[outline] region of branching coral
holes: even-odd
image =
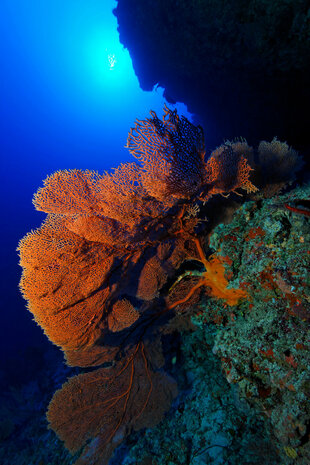
[[[29,302],[29,309],[50,340],[62,348],[69,364],[80,366],[103,366],[95,371],[74,377],[56,393],[49,407],[48,417],[52,427],[71,451],[84,450],[76,463],[106,463],[113,450],[131,430],[156,424],[164,414],[176,392],[174,382],[160,368],[156,360],[161,359],[160,330],[181,303],[188,303],[199,288],[231,305],[237,304],[239,299],[246,297],[245,291],[228,288],[223,265],[216,256],[207,259],[197,232],[199,207],[192,207],[218,193],[225,194],[240,188],[250,192],[256,189],[249,180],[250,168],[244,156],[227,146],[213,153],[206,163],[202,128],[193,125],[185,118],[166,108],[162,122],[153,111],[146,121],[137,121],[135,128],[129,132],[127,147],[140,163],[123,164],[111,173],[100,174],[89,171],[60,171],[49,177],[34,198],[35,207],[49,214],[40,229],[26,235],[19,244],[23,272],[21,287],[24,296]],[[189,281],[190,290],[180,299],[180,289],[185,289],[182,280],[176,281],[174,303],[166,295],[181,266],[187,260],[195,260],[205,266],[197,282]]]

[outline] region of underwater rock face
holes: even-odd
[[[249,197],[258,203],[269,193],[266,169],[259,169],[261,150],[254,151],[245,141],[226,142],[205,159],[203,130],[166,107],[162,121],[151,111],[151,118],[138,122],[129,133],[127,147],[139,162],[123,164],[110,173],[74,170],[57,172],[46,179],[43,187],[35,194],[34,203],[37,209],[49,214],[40,228],[26,235],[19,244],[23,272],[21,288],[30,310],[51,341],[64,351],[68,365],[89,368],[85,371],[71,378],[55,394],[48,408],[48,422],[71,453],[78,455],[76,465],[107,464],[114,450],[130,433],[159,423],[177,395],[176,381],[166,372],[172,359],[167,340],[173,341],[177,332],[193,327],[190,318],[193,312],[203,316],[202,306],[205,301],[211,302],[207,320],[226,326],[228,315],[230,319],[245,305],[251,306],[253,289],[244,278],[235,283],[233,260],[212,243],[215,253],[207,245],[215,223],[220,223],[220,214],[228,217]],[[264,143],[264,166],[274,166],[277,159],[280,174],[273,192],[277,192],[289,181],[288,166],[291,178],[301,165],[301,158],[284,143],[276,142],[277,151],[272,143]],[[290,212],[304,214],[292,197],[285,208]],[[257,185],[261,187],[261,194],[249,178],[255,168]],[[249,236],[263,234],[259,226]],[[240,198],[240,189],[246,195]],[[232,193],[232,201],[226,198]]]
[[[210,239],[210,247],[220,251],[220,255],[227,258],[228,269],[234,271],[230,281],[233,286],[239,286],[251,296],[250,300],[241,302],[237,312],[227,312],[216,303],[210,300],[197,320],[205,322],[211,319],[218,324],[213,351],[220,359],[225,376],[229,383],[237,384],[241,396],[251,405],[263,413],[275,439],[275,443],[284,463],[298,463],[306,465],[310,459],[309,424],[310,413],[309,392],[310,290],[309,270],[310,266],[310,241],[309,212],[310,184],[261,202],[247,202],[237,211],[233,220],[229,225],[219,225],[214,231]]]
[[[297,149],[305,151],[309,146],[307,119],[310,97],[309,85],[310,75],[309,43],[310,39],[309,6],[307,0],[252,1],[184,0],[162,0],[155,2],[148,0],[118,0],[118,5],[114,11],[118,21],[120,40],[129,51],[142,89],[150,90],[157,85],[164,88],[166,98],[173,103],[177,101],[184,102],[208,132],[208,140],[211,147],[221,143],[223,139],[229,139],[241,135],[256,144],[262,138],[270,139],[276,136],[287,141]]]
[[[192,331],[183,332],[179,349],[175,354],[175,363],[172,374],[176,377],[181,392],[172,409],[166,417],[157,427],[148,430],[138,438],[134,438],[128,442],[129,453],[122,463],[124,465],[200,465],[207,464],[222,465],[226,464],[233,465],[275,465],[283,463],[277,454],[271,434],[260,415],[244,401],[240,400],[237,386],[229,384],[221,373],[221,363],[217,356],[211,353],[218,327],[214,324],[201,324],[197,321]],[[167,434],[167,430],[173,432],[173,439]],[[119,463],[114,458],[110,465],[115,465]]]

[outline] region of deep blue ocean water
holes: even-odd
[[[112,10],[116,5],[115,0],[2,0],[0,6],[0,68],[1,194],[1,281],[1,325],[0,350],[2,362],[30,346],[46,347],[49,343],[39,327],[34,323],[18,288],[21,272],[16,251],[18,241],[29,231],[39,226],[45,215],[35,211],[32,202],[33,195],[47,175],[59,169],[94,169],[100,172],[132,159],[125,147],[128,130],[137,118],[145,118],[151,108],[160,116],[165,101],[161,89],[155,89],[151,92],[143,92],[134,73],[128,51],[118,41],[117,22]],[[185,105],[177,104],[179,111],[189,117]]]

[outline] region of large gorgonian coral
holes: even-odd
[[[247,294],[242,290],[227,288],[224,266],[218,257],[206,258],[197,229],[199,221],[196,205],[206,202],[213,194],[233,192],[240,188],[252,193],[256,189],[249,180],[250,166],[241,152],[227,144],[216,150],[206,162],[202,128],[194,126],[185,118],[166,108],[162,122],[153,111],[146,121],[138,121],[129,134],[127,146],[140,163],[123,164],[112,172],[101,175],[95,172],[76,170],[56,172],[46,180],[34,197],[35,208],[49,214],[39,229],[28,234],[20,241],[19,248],[23,273],[20,285],[24,296],[29,301],[29,309],[50,340],[63,349],[68,364],[83,367],[99,366],[97,370],[72,377],[54,396],[49,406],[48,417],[50,424],[71,452],[83,451],[75,464],[92,464],[107,463],[114,449],[131,430],[154,425],[161,419],[177,392],[175,383],[164,371],[160,328],[173,316],[176,309],[189,304],[203,286],[208,294],[221,299],[228,305],[234,305]],[[205,271],[189,274],[190,282],[177,278],[178,270],[187,259],[199,262]]]

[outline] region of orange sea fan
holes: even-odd
[[[101,332],[97,325],[103,314],[104,305],[108,295],[108,289],[104,285],[107,275],[113,263],[113,258],[104,247],[95,245],[91,247],[85,243],[84,239],[70,232],[64,225],[63,218],[57,218],[50,216],[46,222],[36,231],[29,234],[20,242],[19,247],[21,261],[24,271],[20,285],[24,296],[29,302],[29,309],[34,315],[36,320],[43,328],[48,337],[65,351],[72,348],[78,349],[94,342]]]
[[[62,389],[56,392],[49,406],[47,417],[51,426],[65,443],[66,447],[73,453],[85,446],[82,455],[75,464],[91,464],[107,463],[113,450],[132,429],[138,430],[143,427],[155,426],[161,419],[165,411],[169,408],[171,401],[177,394],[176,383],[164,373],[154,370],[150,363],[147,350],[144,344],[140,343],[130,351],[126,360],[119,361],[112,369],[98,369],[91,373],[87,373],[76,376],[63,385]]]
[[[159,120],[155,112],[151,111],[151,118],[142,121],[137,120],[135,127],[129,133],[127,141],[127,147],[132,155],[136,157],[142,164],[142,184],[149,194],[159,199],[166,200],[170,196],[177,198],[188,197],[198,190],[203,181],[204,159],[205,152],[203,131],[200,126],[196,127],[183,117],[179,118],[176,112],[165,108],[163,120]]]
[[[108,324],[110,331],[115,332],[121,331],[133,325],[138,319],[140,315],[139,313],[131,303],[128,299],[121,299],[116,302],[113,306],[111,311],[108,316]]]
[[[252,169],[247,160],[240,152],[234,150],[232,144],[224,144],[214,151],[211,155],[206,164],[206,182],[211,185],[211,186],[208,192],[207,198],[214,194],[221,193],[235,192],[238,189],[244,189],[247,193],[256,192],[257,188],[250,182],[249,178],[250,172]]]
[[[153,256],[147,260],[141,271],[138,282],[137,291],[137,297],[142,299],[146,301],[150,301],[154,299],[158,292],[166,281],[168,277],[167,273],[162,266],[161,262],[157,256]]]
[[[134,228],[137,223],[143,219],[154,217],[161,213],[165,207],[154,198],[150,198],[142,183],[142,171],[140,166],[135,163],[126,163],[121,165],[110,173],[105,173],[98,181],[96,185],[96,193],[101,214],[107,217],[112,218],[120,222],[130,228]]]
[[[113,362],[119,352],[119,348],[117,347],[102,346],[101,344],[95,344],[89,347],[84,347],[80,349],[67,349],[65,352],[65,358],[67,365],[71,366],[86,367],[102,366],[105,363]]]
[[[34,203],[37,209],[48,213],[47,219],[39,229],[28,234],[19,244],[20,260],[23,271],[20,287],[32,313],[51,341],[63,349],[68,364],[84,367],[102,366],[98,370],[72,378],[54,397],[50,405],[48,416],[52,427],[72,452],[84,448],[77,465],[106,463],[113,450],[131,430],[153,425],[160,420],[176,393],[175,383],[159,369],[157,361],[162,359],[160,340],[162,333],[160,327],[179,303],[166,300],[164,295],[186,260],[200,260],[206,268],[182,302],[186,302],[202,285],[212,296],[222,298],[230,305],[235,305],[244,294],[236,289],[228,289],[223,264],[215,257],[207,261],[202,251],[195,229],[201,219],[186,214],[189,206],[218,193],[224,193],[241,188],[251,191],[254,187],[249,180],[250,168],[241,154],[225,148],[212,154],[206,163],[202,128],[193,125],[185,118],[166,108],[163,121],[159,120],[154,112],[145,121],[137,121],[135,128],[129,132],[127,146],[139,162],[123,164],[111,173],[100,174],[90,171],[75,170],[58,172],[48,178],[35,196]]]
[[[130,230],[130,229],[115,219],[107,217],[94,215],[79,215],[66,219],[66,226],[68,230],[91,242],[97,242],[111,246],[116,246],[114,247],[123,246],[127,243],[134,240],[135,232]]]
[[[97,211],[97,203],[95,186],[101,176],[97,173],[89,170],[84,171],[76,170],[68,170],[58,171],[47,177],[44,182],[44,186],[38,190],[34,197],[33,202],[37,210],[43,211],[47,213],[56,213],[64,215],[74,215],[77,213],[85,214]]]

